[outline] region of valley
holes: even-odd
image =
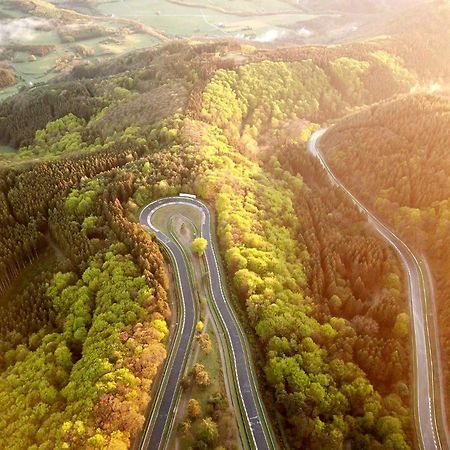
[[[239,2],[235,0],[199,2],[164,0],[145,2],[141,0],[81,1],[7,0],[0,5],[0,69],[8,70],[12,77],[4,87],[0,84],[0,99],[8,97],[24,87],[34,86],[67,75],[75,66],[97,62],[138,49],[156,45],[171,39],[204,39],[213,38],[240,39],[254,45],[272,43],[333,43],[370,35],[370,24],[382,22],[392,13],[391,8],[376,8],[368,13],[352,13],[352,8],[336,5],[331,2],[329,8],[310,2],[303,3],[281,0],[274,2],[259,0],[256,5],[249,1]]]
[[[254,38],[283,24],[283,31],[305,20],[328,29],[337,14],[347,25],[353,2],[244,2],[212,0],[206,4],[177,0],[142,4],[134,2],[20,0],[1,4],[2,20],[32,24],[33,42],[2,48],[3,64],[19,82],[4,89],[0,109],[0,440],[7,449],[125,449],[130,448],[221,449],[446,449],[449,370],[447,309],[448,180],[447,165],[450,69],[441,62],[450,60],[450,9],[448,3],[399,3],[395,7],[368,1],[352,14],[352,21],[368,15],[373,19],[344,38],[325,34],[265,42]],[[112,50],[141,35],[143,48]],[[79,56],[61,65],[52,57],[76,50]],[[255,35],[244,38],[235,35],[249,22]],[[14,28],[8,27],[0,36],[11,44]],[[32,64],[48,61],[41,75]],[[187,19],[175,29],[171,16]]]

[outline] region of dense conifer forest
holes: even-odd
[[[194,193],[209,203],[215,213],[220,247],[234,304],[251,342],[266,403],[281,444],[293,448],[407,449],[415,446],[411,399],[409,311],[402,265],[391,249],[374,232],[343,192],[332,185],[317,160],[306,152],[305,141],[324,123],[429,82],[430,73],[447,81],[450,73],[432,71],[436,60],[450,57],[447,28],[440,35],[440,45],[421,45],[422,65],[411,59],[407,36],[401,33],[389,38],[329,47],[257,48],[233,42],[175,42],[156,49],[137,52],[104,64],[76,68],[65,80],[28,89],[0,104],[0,141],[18,147],[14,155],[0,155],[0,441],[15,449],[92,448],[129,448],[142,426],[151,386],[165,357],[171,315],[168,272],[161,252],[152,235],[137,224],[138,211],[151,200],[184,192]],[[427,173],[445,181],[445,169],[432,162],[421,168],[426,191],[412,189],[407,166],[399,166],[392,185],[392,164],[378,180],[366,175],[360,191],[381,211],[391,201],[392,224],[405,229],[439,232],[443,243],[445,237],[445,198],[437,197]],[[393,112],[408,101],[425,103],[445,121],[446,99],[423,96],[393,102]],[[349,153],[353,166],[344,161],[344,148],[336,154],[336,166],[352,167],[355,177],[364,171],[364,162]],[[389,103],[341,122],[355,127],[378,108],[391,108]],[[410,164],[432,151],[418,145],[418,155],[410,156]],[[435,134],[436,164],[445,146]],[[419,130],[387,118],[390,126],[404,126],[414,134]],[[374,132],[366,146],[383,139]],[[449,9],[443,9],[436,19],[444,21]],[[378,188],[386,192],[376,203]],[[199,436],[196,449],[206,446]]]
[[[446,250],[450,236],[448,226],[448,203],[450,198],[448,149],[450,144],[450,98],[446,93],[436,94],[422,93],[402,97],[379,104],[366,111],[341,120],[324,138],[322,145],[331,165],[351,189],[410,244],[415,248],[426,255],[436,282],[437,315],[441,340],[441,349],[446,381],[444,390],[448,395],[450,383],[449,322],[450,306],[448,302],[450,287],[447,274],[450,262]]]

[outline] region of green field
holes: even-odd
[[[14,153],[15,151],[15,149],[13,147],[9,146],[1,146],[0,144],[0,154],[5,154]]]
[[[238,21],[240,17],[225,14],[218,12],[194,8],[173,4],[163,0],[144,4],[139,0],[131,0],[127,2],[101,4],[99,9],[102,13],[109,14],[113,14],[141,21],[147,25],[154,27],[168,35],[177,36],[207,35],[213,37],[227,35],[226,31],[214,27],[214,24]]]
[[[17,92],[21,86],[35,84],[41,82],[46,82],[52,79],[59,73],[57,69],[58,59],[73,55],[73,48],[74,44],[66,44],[58,43],[58,37],[55,31],[51,33],[43,33],[39,37],[39,43],[57,44],[56,50],[42,57],[37,57],[36,61],[30,61],[29,55],[23,54],[18,54],[12,63],[18,82],[15,86],[0,90],[0,99],[5,98]],[[125,37],[121,44],[103,43],[106,37],[103,37],[80,41],[84,45],[95,50],[95,55],[88,57],[83,57],[83,61],[87,61],[96,62],[104,58],[155,45],[159,42],[156,38],[143,34],[132,34]],[[48,40],[44,39],[47,35]]]
[[[1,3],[0,4],[0,14],[4,14],[6,17],[13,18],[18,18],[25,17],[25,14],[19,10],[9,9],[3,2]]]
[[[125,34],[118,39],[113,33],[112,37],[120,42],[113,42],[109,41],[110,36],[103,36],[71,43],[61,42],[60,38],[56,29],[46,31],[35,28],[32,40],[16,41],[6,42],[13,44],[29,44],[34,45],[51,44],[56,46],[55,50],[44,56],[33,58],[29,53],[16,52],[10,63],[17,80],[16,85],[0,90],[0,100],[16,93],[22,87],[48,81],[64,71],[70,70],[70,65],[61,61],[65,59],[72,60],[82,59],[74,54],[74,45],[80,43],[94,50],[94,55],[82,58],[83,62],[96,62],[104,58],[155,45],[161,42],[154,37],[143,33]],[[0,14],[10,18],[6,23],[11,19],[21,19],[35,16],[29,16],[17,10],[9,9],[7,5],[0,4]],[[111,20],[111,24],[109,21],[103,24],[114,32],[119,30],[123,27]]]
[[[181,36],[185,37],[196,36],[221,37],[225,36],[235,37],[238,32],[250,28],[257,34],[263,33],[269,29],[283,29],[286,25],[316,17],[317,16],[299,13],[295,14],[282,14],[293,9],[284,2],[278,1],[274,2],[264,1],[252,2],[248,1],[242,2],[223,0],[204,2],[206,4],[213,5],[230,11],[235,10],[256,13],[255,15],[246,17],[212,10],[207,8],[191,7],[175,4],[165,0],[159,0],[155,2],[142,2],[142,0],[129,0],[125,2],[106,2],[99,5],[97,9],[103,14],[124,17],[140,21],[161,31],[170,36]],[[270,16],[259,16],[258,13],[275,12],[281,12]],[[194,3],[202,3],[201,0]]]
[[[193,7],[176,4],[166,0],[158,0],[151,2],[140,0],[121,0],[103,2],[87,7],[74,3],[73,8],[90,20],[88,16],[97,16],[103,19],[92,18],[96,23],[113,30],[113,35],[77,41],[94,50],[94,55],[82,58],[83,62],[96,62],[108,57],[159,44],[160,40],[148,34],[138,33],[116,36],[114,32],[124,28],[130,28],[127,24],[119,23],[116,18],[130,19],[142,23],[171,38],[197,37],[220,38],[247,37],[265,42],[287,34],[287,27],[295,27],[295,23],[312,19],[318,16],[301,13],[290,14],[295,8],[282,0],[273,1],[261,0],[256,2],[231,0],[191,0],[195,3],[204,3],[206,7]],[[55,26],[51,31],[44,31],[35,28],[32,42],[28,40],[17,43],[32,44],[52,44],[56,46],[56,50],[42,57],[33,58],[28,54],[16,54],[10,62],[18,81],[16,85],[0,91],[0,100],[17,92],[21,87],[49,81],[56,76],[69,70],[74,64],[63,61],[74,58],[74,43],[66,43],[61,41]],[[33,17],[4,4],[0,4],[0,15],[16,19]],[[111,36],[119,42],[107,42]],[[254,14],[248,17],[238,14]],[[226,12],[217,11],[213,8],[222,9]],[[75,64],[81,58],[75,57]],[[227,13],[234,10],[237,14]],[[259,15],[268,13],[272,15]]]

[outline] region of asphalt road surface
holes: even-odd
[[[152,202],[143,209],[140,215],[140,223],[149,226],[160,242],[171,253],[175,266],[185,313],[180,315],[178,327],[181,327],[181,338],[178,345],[175,344],[165,369],[160,388],[146,424],[140,448],[152,450],[163,449],[167,443],[165,439],[166,432],[172,424],[178,399],[178,387],[185,369],[189,345],[192,339],[195,323],[195,305],[187,266],[182,251],[176,242],[153,226],[151,219],[156,210],[169,204],[189,204],[199,209],[202,213],[201,235],[209,242],[205,254],[211,291],[218,310],[224,323],[231,347],[234,373],[238,388],[243,410],[243,416],[246,421],[247,439],[251,447],[260,450],[268,450],[276,447],[268,420],[257,390],[255,378],[251,368],[251,360],[243,340],[243,334],[228,302],[224,292],[211,232],[211,218],[209,208],[199,200],[182,197],[169,197]]]
[[[407,274],[409,295],[412,317],[414,371],[415,389],[415,417],[417,425],[418,439],[421,448],[425,450],[436,450],[446,448],[441,442],[436,423],[436,406],[434,384],[439,372],[434,368],[431,350],[433,343],[430,338],[429,333],[428,315],[426,305],[426,284],[432,285],[432,281],[427,279],[428,273],[422,270],[418,259],[406,244],[391,231],[357,200],[354,196],[338,179],[333,173],[321,153],[317,145],[320,138],[326,131],[322,129],[313,134],[308,143],[308,151],[319,159],[322,165],[328,173],[333,183],[343,189],[349,196],[358,208],[367,215],[368,221],[391,245],[396,251],[401,259]],[[445,423],[444,419],[439,423]]]

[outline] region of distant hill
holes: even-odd
[[[36,130],[43,127],[50,120],[64,116],[70,112],[87,119],[103,100],[94,94],[102,84],[101,78],[128,71],[155,74],[163,80],[170,72],[176,79],[187,77],[192,69],[201,67],[202,78],[208,79],[218,67],[237,68],[243,64],[267,60],[278,61],[298,61],[310,59],[327,74],[333,87],[340,92],[326,118],[338,117],[345,113],[344,103],[363,105],[375,102],[400,92],[407,92],[415,86],[438,81],[444,84],[450,80],[450,67],[442,62],[450,59],[450,5],[442,5],[438,9],[424,11],[420,23],[422,28],[412,27],[410,31],[399,25],[397,31],[388,37],[348,43],[337,46],[304,46],[260,44],[250,47],[243,43],[228,40],[208,42],[175,41],[166,46],[132,52],[124,56],[93,64],[78,65],[66,76],[62,77],[61,90],[65,92],[64,100],[53,88],[50,93],[45,85],[23,91],[20,95],[0,104],[0,142],[16,146],[30,142]],[[41,102],[41,96],[46,96],[46,102]],[[32,118],[25,117],[33,110]]]
[[[145,0],[123,1],[89,0],[76,1],[66,0],[15,0],[0,3],[0,38],[8,49],[7,53],[2,53],[2,60],[7,60],[17,75],[17,87],[6,89],[0,87],[0,99],[13,93],[23,86],[45,82],[82,64],[103,61],[114,55],[127,54],[135,49],[155,46],[168,40],[191,39],[238,39],[254,45],[324,44],[348,42],[399,32],[399,23],[412,37],[412,47],[420,49],[428,44],[413,36],[422,32],[420,21],[426,16],[434,15],[429,21],[437,26],[442,22],[441,9],[438,2],[426,3],[419,1],[382,2],[368,1],[306,1],[286,0],[275,2],[264,1],[254,2],[250,1],[160,0],[149,2]],[[26,61],[20,50],[23,46],[25,50],[40,46]],[[80,43],[90,50],[80,52]],[[137,11],[130,15],[128,4]]]

